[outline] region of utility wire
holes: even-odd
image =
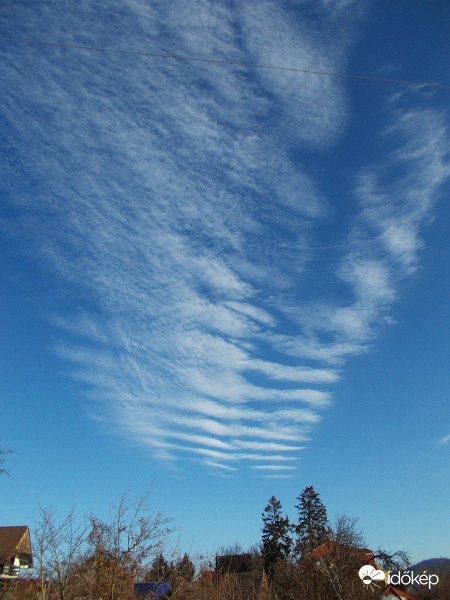
[[[279,66],[274,66],[233,61],[165,54],[127,50],[59,43],[55,43],[43,41],[17,39],[0,37],[0,42],[46,46],[63,48],[94,51],[141,56],[178,60],[219,64],[252,68],[319,75],[324,76],[354,79],[398,84],[416,86],[424,86],[445,89],[450,89],[450,85],[439,83],[413,81],[369,76],[303,69]]]

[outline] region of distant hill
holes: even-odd
[[[450,558],[433,558],[424,560],[410,567],[408,571],[414,571],[415,574],[424,573],[437,575],[439,578],[439,583],[430,589],[426,586],[416,585],[410,587],[408,591],[424,600],[450,600]]]
[[[432,569],[443,569],[445,570],[450,568],[450,558],[439,557],[441,558],[433,558],[424,560],[418,563],[410,568],[419,569],[426,569],[428,573]]]

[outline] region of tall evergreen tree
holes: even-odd
[[[289,557],[292,545],[292,539],[289,535],[291,528],[288,517],[283,517],[281,502],[272,496],[269,501],[262,514],[263,523],[264,521],[262,540],[263,548],[262,552],[263,558],[263,567],[268,574],[281,562]]]
[[[194,578],[195,574],[195,567],[193,563],[186,552],[183,557],[175,563],[172,569],[176,578],[180,579],[187,584],[191,584]]]
[[[145,574],[144,578],[144,582],[160,582],[164,581],[169,578],[170,570],[171,572],[170,565],[164,557],[162,553],[159,553],[154,559],[151,564],[150,568]]]
[[[297,497],[299,504],[295,506],[298,510],[298,522],[294,529],[296,536],[294,551],[296,555],[302,556],[318,547],[330,538],[330,528],[328,522],[327,511],[313,485],[305,488],[301,494]]]

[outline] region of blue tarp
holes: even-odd
[[[159,600],[162,598],[170,596],[171,590],[171,582],[147,582],[145,583],[138,583],[134,584],[134,590],[135,594],[141,598],[151,599],[155,600]]]

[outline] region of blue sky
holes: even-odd
[[[319,492],[331,518],[339,511],[358,518],[370,548],[407,549],[414,560],[449,554],[448,291],[449,89],[41,45],[2,41],[0,45],[1,65],[0,227],[2,445],[15,451],[7,458],[12,477],[0,479],[2,524],[33,524],[39,502],[65,511],[75,504],[80,515],[92,508],[100,513],[125,490],[140,495],[150,488],[153,505],[173,518],[184,547],[208,552],[237,541],[245,548],[261,539],[261,514],[270,495],[276,495],[293,521],[295,498],[309,484]],[[450,7],[446,1],[370,2],[346,0],[237,2],[197,1],[4,2],[0,9],[0,38],[190,57],[449,85]]]

